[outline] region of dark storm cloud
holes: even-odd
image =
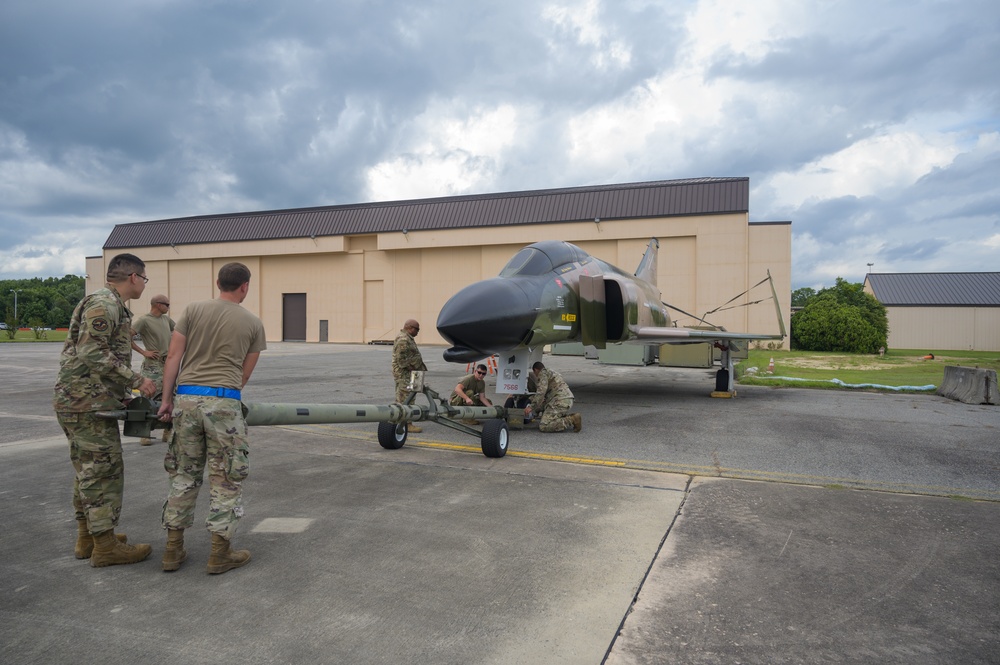
[[[425,195],[525,189],[713,175],[750,176],[752,219],[792,219],[803,249],[834,257],[853,235],[886,252],[880,262],[931,257],[927,248],[899,233],[939,239],[951,220],[967,220],[967,235],[997,233],[998,162],[998,92],[993,71],[999,54],[1000,10],[993,2],[816,4],[805,23],[761,32],[759,50],[738,47],[755,28],[753,8],[716,7],[717,14],[694,30],[688,20],[713,5],[635,0],[540,3],[523,0],[508,3],[353,1],[331,3],[163,0],[145,2],[10,0],[0,5],[0,232],[6,275],[47,271],[63,275],[66,257],[97,253],[113,223],[216,212],[360,202],[374,195],[369,178],[375,165],[408,164],[410,178],[434,184]],[[912,185],[887,172],[891,184],[848,196],[840,191],[776,191],[774,176],[818,169],[818,161],[890,131],[927,136],[923,149],[943,151],[944,138],[959,145],[952,164],[938,155],[935,167]],[[495,128],[476,126],[447,140],[437,135],[448,122],[471,123],[501,108],[511,108],[511,136],[480,150],[462,141]],[[645,139],[621,146],[599,142],[580,148],[579,139],[607,129],[588,125],[590,114]],[[811,261],[796,261],[796,280],[827,279]],[[799,5],[762,2],[761,15],[797,14]],[[697,45],[707,38],[721,45],[704,60]],[[718,108],[689,108],[692,93]],[[456,166],[464,177],[434,169],[443,161]],[[664,99],[673,106],[670,119],[660,117]],[[934,260],[949,261],[946,243]]]

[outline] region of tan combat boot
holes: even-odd
[[[247,564],[252,556],[248,550],[231,550],[230,541],[220,534],[212,533],[211,551],[208,562],[207,569],[208,574],[220,574]]]
[[[142,437],[141,439],[140,437],[140,445],[144,446],[148,446],[152,445],[152,441],[150,438],[146,437]]]
[[[570,414],[570,418],[573,424],[574,432],[580,432],[582,429],[582,414],[578,413]]]
[[[90,561],[91,567],[100,567],[140,562],[148,557],[152,550],[149,544],[130,545],[122,542],[116,538],[113,528],[93,535],[94,547]]]
[[[162,569],[165,571],[176,571],[186,559],[186,551],[183,546],[184,529],[167,529],[168,534],[167,541],[162,561]]]
[[[410,423],[407,427],[407,433],[422,433],[422,428],[418,426],[411,424]]]
[[[74,552],[76,559],[87,559],[91,557],[94,547],[94,540],[88,528],[86,519],[77,519],[78,530],[77,539],[75,546]],[[127,538],[125,534],[116,534],[117,540],[122,543],[127,543]]]

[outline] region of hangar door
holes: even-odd
[[[283,294],[282,313],[282,341],[306,341],[306,293],[290,293]]]

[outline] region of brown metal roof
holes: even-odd
[[[865,279],[871,287],[877,300],[885,306],[976,306],[993,307],[1000,306],[1000,272],[985,272],[981,273],[869,273]]]
[[[412,231],[581,221],[595,219],[607,220],[749,212],[749,178],[702,178],[448,197],[268,211],[221,214],[140,222],[115,225],[103,249],[241,241],[365,234],[408,230]]]

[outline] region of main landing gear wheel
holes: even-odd
[[[485,422],[481,436],[481,445],[483,454],[488,457],[495,458],[503,457],[507,453],[509,432],[507,424],[503,419],[493,419]]]
[[[407,438],[408,432],[408,428],[406,423],[400,423],[380,422],[378,426],[378,441],[381,446],[386,449],[398,449],[403,446]]]

